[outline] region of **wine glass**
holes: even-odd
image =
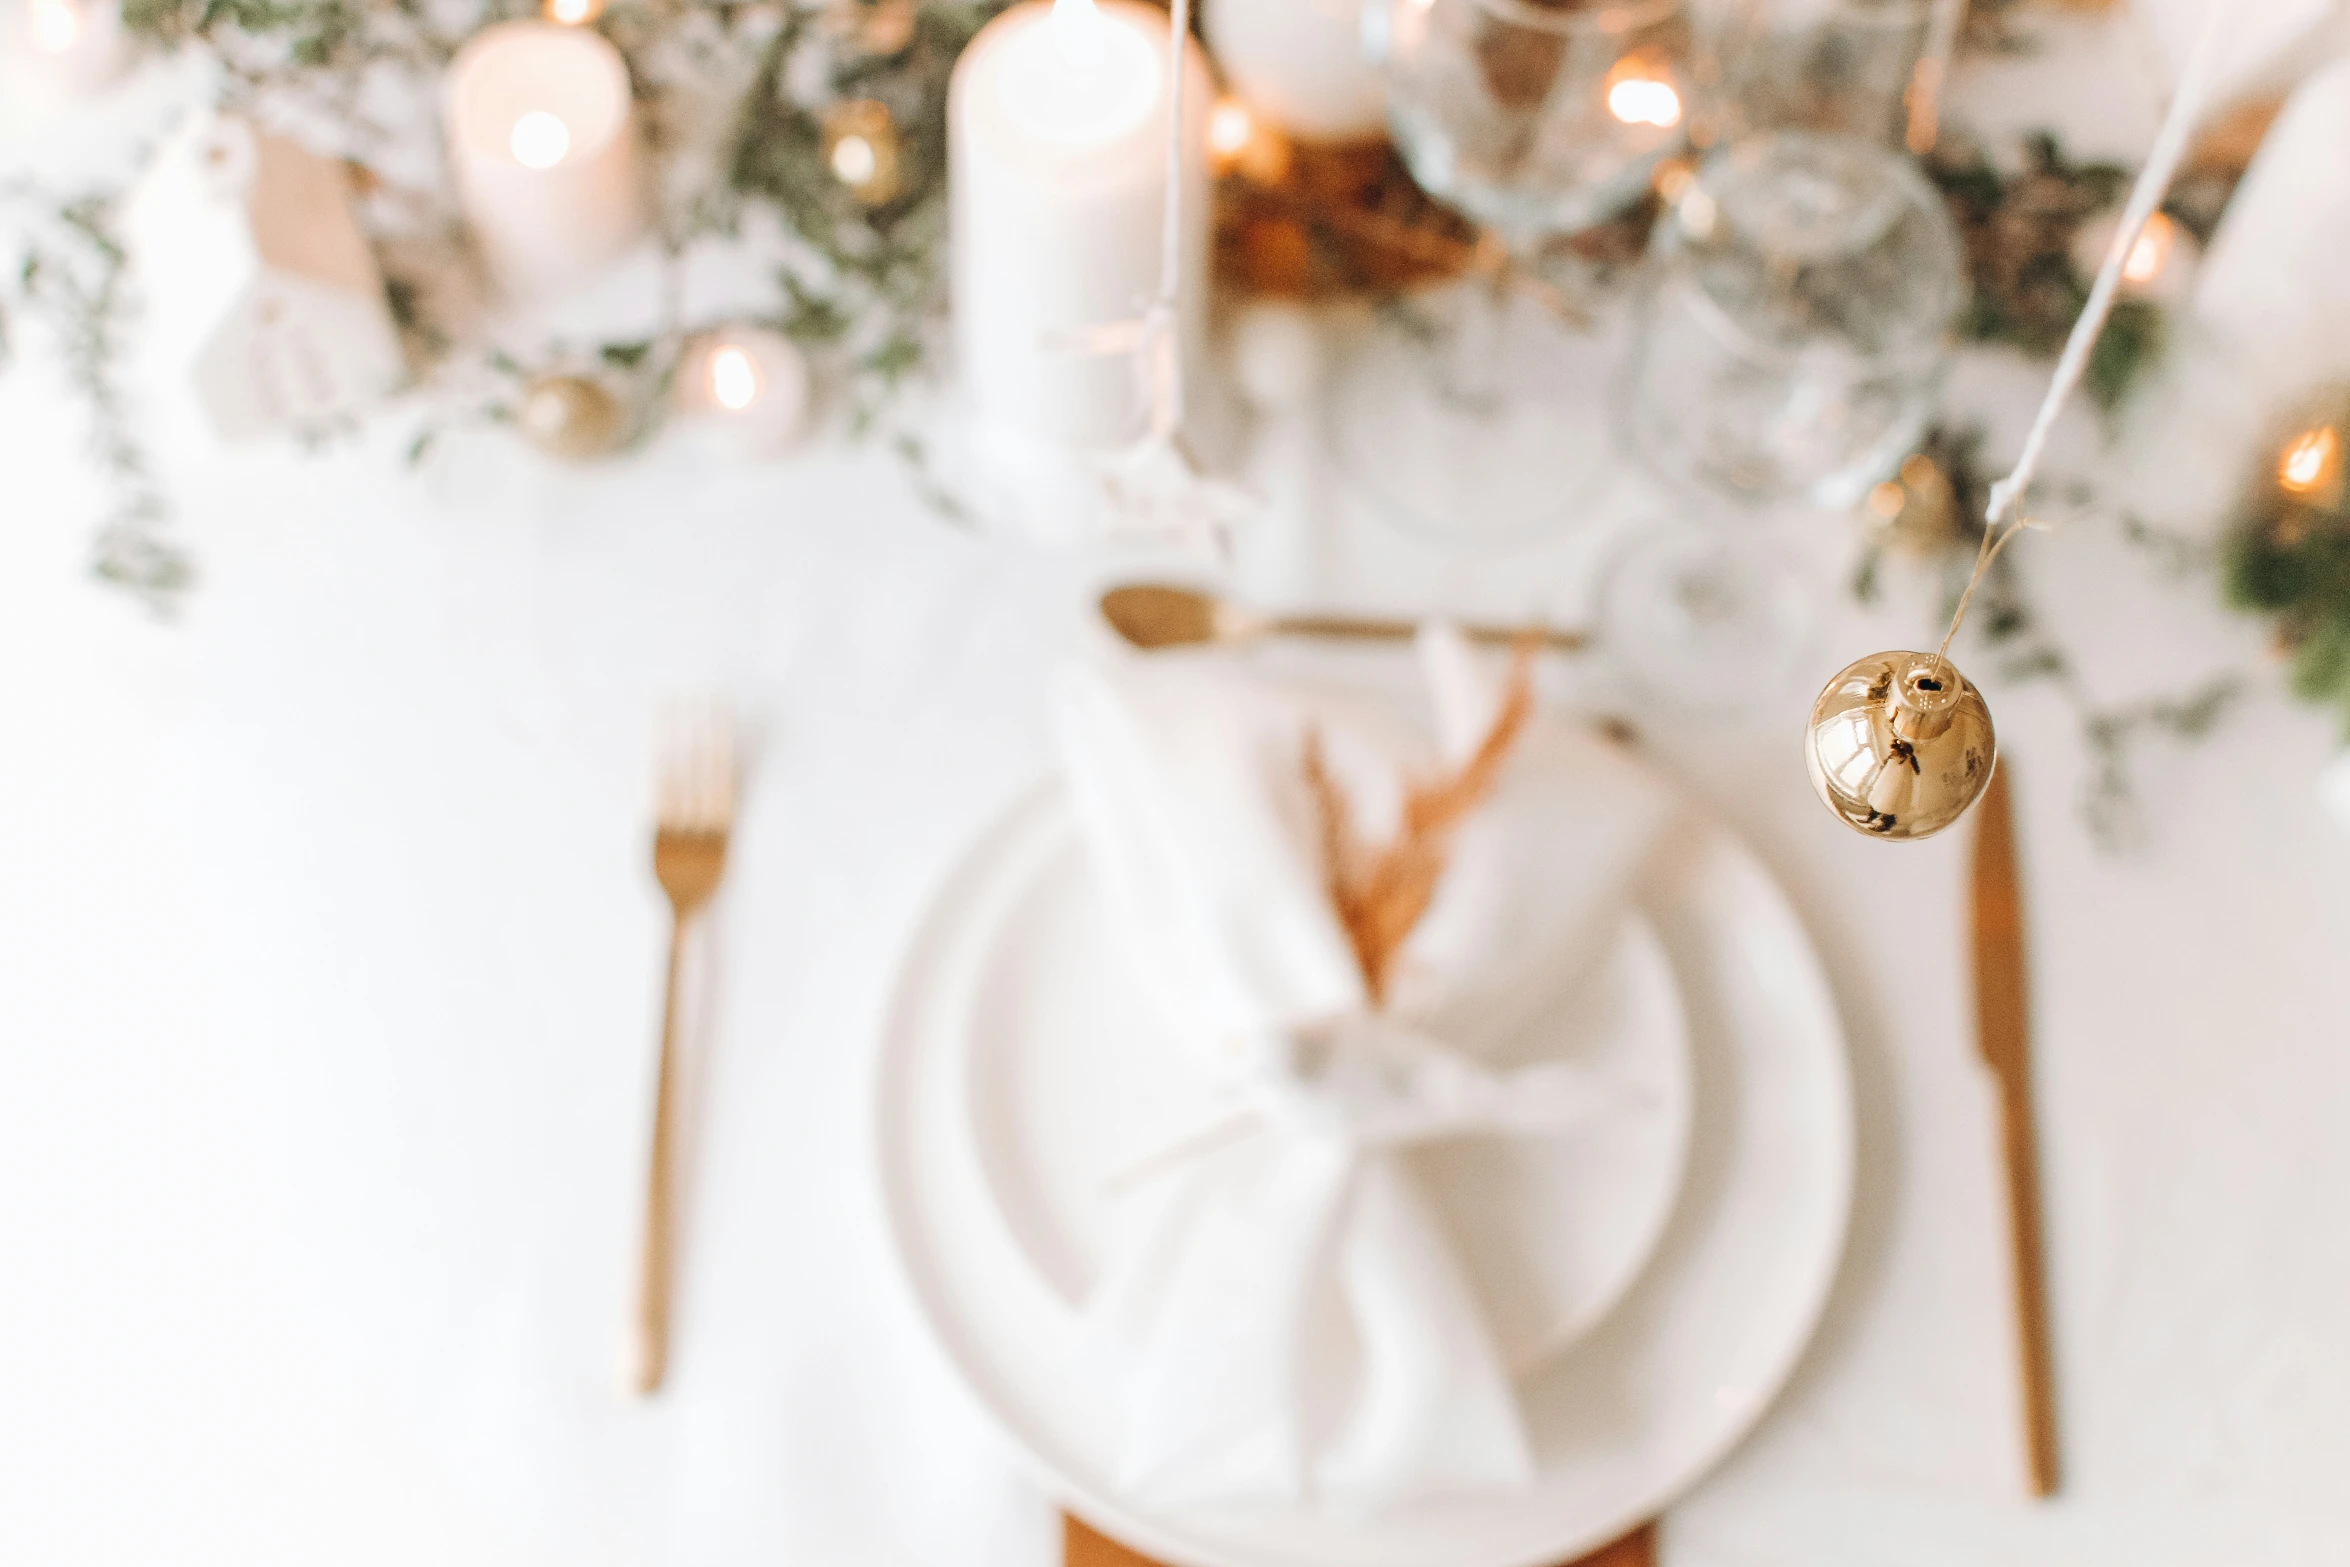
[[[1525,542],[1570,511],[1610,446],[1604,410],[1609,350],[1578,320],[1591,306],[1541,267],[1544,243],[1616,216],[1644,197],[1658,163],[1683,145],[1690,29],[1681,0],[1374,0],[1375,37],[1386,64],[1391,132],[1405,163],[1422,187],[1483,229],[1507,258],[1435,300],[1441,319],[1432,330],[1414,307],[1391,313],[1340,369],[1332,427],[1342,470],[1399,518],[1448,543]]]
[[[1706,52],[1713,64],[1716,106],[1722,130],[1729,139],[1775,128],[1855,135],[1891,146],[1902,146],[1909,132],[1912,87],[1927,46],[1933,0],[1744,0],[1715,27]]]
[[[1603,603],[1604,636],[1635,680],[1695,700],[1736,669],[1748,683],[1787,658],[1806,613],[1799,582],[1766,535],[1771,520],[1804,522],[1803,509],[1850,510],[1916,446],[1937,407],[1966,290],[1960,241],[1941,199],[1910,161],[1862,138],[1782,131],[1746,139],[1712,155],[1677,194],[1658,232],[1622,401],[1625,440],[1693,520],[1647,529],[1612,575]]]

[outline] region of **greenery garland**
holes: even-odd
[[[2350,740],[2350,486],[2344,478],[2350,440],[2350,387],[2319,397],[2249,484],[2224,552],[2224,583],[2231,602],[2244,611],[2271,619],[2276,653],[2290,661],[2289,686],[2301,699],[2333,708]]]
[[[2054,360],[2088,299],[2094,276],[2074,255],[2078,235],[2093,219],[2118,211],[2135,174],[2114,162],[2073,162],[2054,135],[2044,132],[2024,138],[2020,169],[2001,169],[1979,144],[1945,136],[1924,166],[1946,199],[1965,245],[1972,290],[1960,331],[1970,342],[2008,344],[2035,358]],[[2082,386],[2096,404],[2109,414],[2118,408],[2164,345],[2164,314],[2152,300],[2118,297],[2090,355]]]
[[[675,305],[675,274],[697,245],[734,245],[766,265],[770,303],[730,318],[775,329],[834,371],[852,431],[871,431],[927,354],[942,301],[948,84],[955,58],[1005,0],[835,0],[816,9],[697,0],[613,0],[595,23],[626,57],[662,182],[656,230],[672,279],[669,307],[654,333],[596,342],[469,346],[465,237],[438,157],[437,84],[458,48],[484,25],[538,11],[520,0],[123,0],[127,28],[165,50],[202,48],[218,62],[218,107],[299,121],[350,161],[416,375],[410,393],[426,412],[410,453],[420,459],[450,424],[513,422],[527,387],[548,373],[588,373],[617,393],[636,438],[656,428],[685,345],[718,322],[689,320]],[[93,570],[164,608],[193,575],[166,532],[167,504],[131,428],[115,373],[126,322],[125,260],[106,193],[62,198],[22,182],[0,188],[16,251],[0,281],[0,364],[10,352],[12,315],[41,319],[55,335],[116,497],[93,543]],[[1392,157],[1283,148],[1271,171],[1245,160],[1220,182],[1219,266],[1246,288],[1277,293],[1396,292],[1478,262],[1476,237],[1413,188]],[[2130,172],[2116,163],[2074,161],[2045,133],[2003,167],[1978,144],[1950,136],[1926,165],[1963,233],[1973,288],[1964,336],[2052,358],[2089,290],[2076,250],[2080,229],[2117,208]],[[2224,562],[2229,593],[2241,605],[2276,617],[2300,693],[2350,709],[2350,515],[2338,483],[2322,496],[2282,495],[2270,482],[2258,490]],[[2076,711],[2094,765],[2083,806],[2100,837],[2125,837],[2133,813],[2127,759],[2146,735],[2198,736],[2218,720],[2240,683],[2225,676],[2182,696],[2113,709],[2094,702],[2070,658],[2039,622],[2012,557],[1999,559],[1975,619],[2004,679],[2052,681]],[[1883,529],[1866,549],[1854,591],[1873,599],[1888,551],[1932,561],[1955,593],[1982,529],[1981,432],[1941,428],[1874,501]],[[2164,343],[2161,308],[2125,299],[2098,345],[2085,384],[2108,413],[2119,407]],[[827,117],[849,102],[878,107],[894,140],[895,177],[878,197],[847,186],[827,163]],[[1576,242],[1586,266],[1636,261],[1655,202]],[[2170,209],[2187,233],[2207,238],[2228,190],[2205,179]],[[2185,570],[2209,567],[2206,554],[2124,517],[2125,535]],[[893,438],[936,505],[957,508],[923,473],[921,447],[902,432]]]
[[[660,180],[655,227],[667,274],[662,317],[653,333],[529,348],[482,342],[461,324],[482,315],[467,242],[439,157],[437,86],[455,52],[482,26],[539,12],[518,0],[124,0],[125,27],[163,52],[200,48],[218,64],[216,107],[300,127],[307,141],[348,160],[413,370],[407,400],[423,411],[409,454],[420,461],[447,427],[513,423],[527,388],[545,374],[588,372],[619,399],[632,440],[658,429],[676,366],[697,333],[741,321],[777,330],[834,373],[852,431],[873,430],[909,377],[924,364],[943,295],[947,87],[955,57],[1005,0],[836,0],[818,9],[699,0],[613,0],[595,24],[626,58]],[[0,347],[10,304],[53,325],[94,425],[99,460],[122,492],[95,545],[96,570],[162,607],[193,578],[185,555],[160,542],[166,503],[124,417],[114,373],[128,303],[123,252],[111,229],[114,193],[61,197],[24,184],[0,190],[22,233],[0,305]],[[900,173],[885,201],[862,202],[825,163],[825,113],[850,98],[883,106]],[[677,309],[677,279],[688,254],[703,245],[732,246],[768,270],[769,302],[706,321]],[[901,432],[894,446],[919,464],[920,446]],[[329,426],[300,432],[313,441],[350,433]]]

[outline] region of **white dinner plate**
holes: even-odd
[[[1117,1418],[1077,1345],[1077,1316],[1100,1231],[1102,1172],[1195,1120],[1208,1103],[1107,949],[1065,795],[1047,785],[990,828],[941,895],[907,962],[884,1047],[878,1106],[882,1181],[900,1256],[925,1314],[959,1372],[1070,1507],[1140,1550],[1193,1567],[1545,1567],[1601,1544],[1653,1514],[1713,1465],[1753,1423],[1806,1342],[1840,1254],[1852,1170],[1849,1088],[1839,1027],[1814,955],[1775,885],[1727,833],[1691,818],[1641,881],[1583,1045],[1650,1086],[1661,1112],[1617,1146],[1563,1138],[1516,1161],[1470,1144],[1425,1168],[1513,1364],[1539,1474],[1526,1490],[1389,1509],[1367,1519],[1302,1507],[1149,1511],[1122,1498],[1110,1477]],[[1621,1199],[1574,1209],[1577,1158]],[[1476,1210],[1516,1218],[1462,1228]]]

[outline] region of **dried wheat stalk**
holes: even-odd
[[[1364,844],[1356,830],[1349,801],[1329,771],[1319,730],[1308,730],[1303,749],[1303,771],[1317,811],[1328,892],[1375,1006],[1383,1002],[1393,960],[1428,906],[1445,866],[1452,830],[1485,798],[1532,710],[1533,643],[1519,646],[1501,705],[1480,745],[1456,770],[1435,779],[1407,785],[1398,833],[1389,844]]]

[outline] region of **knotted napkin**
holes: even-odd
[[[1431,1495],[1524,1484],[1534,1469],[1512,1386],[1474,1290],[1408,1162],[1411,1148],[1458,1136],[1559,1136],[1601,1110],[1641,1113],[1621,1092],[1542,1052],[1543,1020],[1571,1002],[1619,925],[1624,891],[1668,809],[1643,776],[1598,742],[1536,715],[1519,734],[1485,802],[1454,831],[1443,876],[1375,1003],[1328,894],[1321,825],[1303,761],[1309,732],[1357,817],[1374,832],[1400,812],[1406,766],[1422,776],[1471,752],[1487,732],[1501,694],[1457,635],[1435,628],[1421,638],[1437,734],[1436,757],[1360,714],[1344,715],[1220,661],[1157,660],[1069,672],[1059,714],[1066,770],[1110,922],[1171,1033],[1216,1075],[1229,1113],[1123,1171],[1103,1273],[1086,1306],[1094,1343],[1121,1404],[1120,1485],[1157,1505],[1250,1500],[1367,1510]]]

